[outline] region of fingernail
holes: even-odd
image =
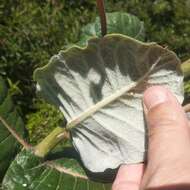
[[[144,105],[145,105],[147,110],[149,110],[156,106],[169,100],[168,95],[168,90],[164,87],[158,86],[155,86],[151,87],[145,91],[144,96]]]

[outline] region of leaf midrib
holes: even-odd
[[[96,104],[90,107],[76,117],[67,124],[66,129],[69,130],[73,128],[77,125],[81,123],[81,122],[85,120],[92,115],[102,108],[109,104],[113,102],[126,93],[130,91],[136,87],[150,75],[154,70],[156,66],[160,61],[161,59],[161,55],[155,62],[152,66],[138,81],[131,83],[131,84],[124,87],[118,90],[113,94],[105,98]]]

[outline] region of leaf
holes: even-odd
[[[34,156],[32,152],[25,150],[18,154],[16,158],[12,163],[8,171],[7,172],[2,185],[4,190],[45,190],[90,190],[107,190],[111,189],[109,184],[102,184],[94,182],[89,180],[80,166],[76,160],[67,158],[62,159],[56,163],[52,162],[45,162],[37,157]]]
[[[107,13],[106,15],[107,19],[107,33],[109,34],[116,33],[120,34],[127,35],[134,38],[139,40],[144,41],[145,38],[144,23],[139,20],[136,16],[130,14],[119,12],[115,12],[111,13]],[[80,41],[77,44],[77,45],[82,46],[86,46],[89,39],[93,37],[101,37],[101,31],[100,18],[98,17],[96,17],[96,19],[94,23],[91,23],[82,28],[80,37]]]
[[[23,137],[25,134],[24,124],[16,109],[8,92],[8,89],[6,85],[4,80],[0,77],[0,116],[6,120],[9,124],[19,135]],[[2,178],[12,160],[20,148],[19,144],[6,128],[0,121],[0,182]]]
[[[113,169],[124,163],[138,163],[144,160],[146,149],[146,132],[144,121],[142,103],[141,101],[143,92],[148,86],[157,85],[165,85],[175,94],[181,103],[183,100],[183,77],[179,68],[180,61],[174,53],[154,43],[144,43],[123,35],[108,35],[101,39],[95,38],[90,40],[86,48],[73,47],[67,51],[62,51],[57,55],[53,57],[48,65],[36,71],[34,76],[38,83],[38,89],[45,98],[60,108],[67,120],[69,126],[78,124],[77,127],[71,129],[73,144],[79,153],[84,164],[91,172],[103,172],[109,168]]]
[[[190,73],[190,59],[189,59],[184,62],[183,63],[182,65],[181,63],[181,68],[183,72],[183,73],[186,78],[189,77]]]

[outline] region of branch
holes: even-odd
[[[66,129],[62,127],[56,127],[53,131],[34,148],[34,154],[39,157],[45,157],[49,151],[53,149],[60,141],[61,140],[70,139],[70,135],[68,131],[64,130]]]
[[[18,142],[27,150],[32,148],[31,144],[30,146],[26,141],[23,141],[25,140],[21,138],[14,129],[10,126],[9,125],[0,115],[0,121],[7,129]]]
[[[106,15],[105,11],[104,0],[96,0],[97,4],[97,6],[99,13],[101,24],[101,30],[102,36],[105,36],[107,33],[107,26]]]

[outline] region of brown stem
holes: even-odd
[[[32,146],[28,144],[28,143],[24,141],[25,140],[21,138],[11,126],[9,126],[9,125],[0,115],[0,121],[7,129],[18,142],[26,149],[27,149],[27,150],[32,148]]]
[[[105,11],[104,0],[96,0],[97,4],[97,7],[99,12],[101,24],[101,30],[102,36],[105,36],[107,33],[107,26],[106,15]]]

